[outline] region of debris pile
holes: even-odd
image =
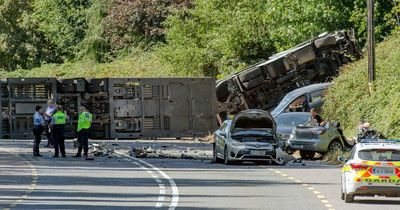
[[[114,152],[114,148],[107,148],[107,146],[105,142],[101,143],[95,143],[91,144],[91,148],[93,149],[92,153],[97,157],[106,157],[111,158],[114,156],[112,155]]]
[[[138,158],[171,158],[175,159],[179,158],[188,159],[211,159],[212,155],[213,154],[206,154],[209,152],[203,151],[193,150],[190,148],[183,149],[179,150],[177,150],[166,145],[161,145],[160,149],[154,149],[153,147],[149,146],[142,146],[136,147],[133,145],[130,150],[129,152],[130,156],[132,156]]]

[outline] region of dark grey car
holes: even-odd
[[[275,121],[277,126],[277,132],[283,139],[287,139],[291,136],[292,131],[296,126],[301,125],[307,124],[310,120],[310,116],[311,117],[309,112],[291,112],[287,113],[282,113],[275,117],[274,118]]]
[[[226,164],[233,162],[252,161],[250,162],[267,161],[274,161],[276,158],[277,140],[276,131],[276,124],[269,112],[261,110],[250,109],[250,110],[241,111],[231,120],[224,121],[221,127],[214,134],[214,146],[213,152],[214,156],[213,161],[218,162],[222,161]]]

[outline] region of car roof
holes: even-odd
[[[400,151],[400,142],[397,143],[389,141],[386,142],[384,141],[380,142],[372,142],[360,143],[356,144],[356,149],[360,150],[367,149],[386,149],[384,148],[393,149],[399,149]]]
[[[319,84],[314,84],[302,87],[301,87],[290,92],[286,95],[293,95],[293,97],[297,97],[309,92],[321,89],[325,89],[334,83],[317,83]]]

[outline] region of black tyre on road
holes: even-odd
[[[219,158],[218,157],[216,149],[216,146],[214,142],[213,147],[213,163],[220,163],[223,161]]]

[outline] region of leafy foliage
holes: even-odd
[[[300,0],[273,0],[269,1],[257,0],[196,0],[194,9],[179,10],[167,19],[166,24],[168,29],[167,36],[167,45],[161,48],[160,52],[167,62],[171,63],[178,72],[187,75],[200,75],[215,76],[219,74],[227,74],[249,64],[265,59],[272,54],[292,46],[323,31],[329,31],[346,26],[350,11],[341,1],[319,0],[304,1]]]
[[[338,120],[343,126],[347,134],[354,135],[356,131],[357,124],[363,119],[371,122],[372,126],[390,137],[400,137],[400,76],[400,53],[397,48],[400,44],[400,32],[393,33],[395,34],[377,46],[377,52],[376,80],[374,84],[374,91],[370,95],[368,90],[367,73],[367,58],[347,66],[342,74],[335,81],[335,85],[329,89],[324,107],[324,115],[331,120]]]

